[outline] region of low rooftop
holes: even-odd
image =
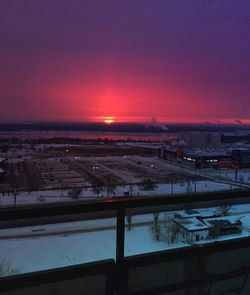
[[[195,217],[191,217],[193,218],[188,218],[177,220],[174,221],[184,229],[190,232],[196,231],[207,230],[212,227],[212,225],[206,224],[200,221]]]

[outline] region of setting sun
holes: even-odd
[[[103,122],[107,124],[110,124],[115,122],[114,117],[103,117]]]
[[[114,122],[114,120],[112,119],[106,119],[103,121],[107,124],[110,124]]]

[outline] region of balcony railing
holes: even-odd
[[[228,292],[249,292],[250,284],[247,280],[250,269],[249,253],[250,247],[250,237],[241,237],[218,242],[212,241],[201,244],[195,244],[185,248],[171,249],[150,253],[144,253],[127,257],[125,255],[125,234],[127,210],[133,210],[133,214],[151,213],[157,210],[163,212],[199,208],[250,203],[250,191],[234,191],[230,192],[188,195],[180,197],[122,198],[103,201],[87,202],[80,201],[69,204],[56,204],[29,206],[12,208],[4,208],[0,210],[0,228],[22,227],[30,225],[68,222],[85,219],[111,217],[116,218],[116,248],[115,259],[111,259],[84,264],[63,267],[4,277],[0,278],[0,294],[41,294],[80,294],[87,292],[91,294],[165,294],[173,292],[180,292],[185,289],[200,290],[200,294],[220,294]],[[1,253],[2,258],[5,253]]]

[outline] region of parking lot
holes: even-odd
[[[157,152],[148,148],[133,147],[116,145],[112,144],[104,147],[100,145],[95,145],[80,147],[51,148],[41,152],[34,153],[32,157],[13,157],[9,158],[5,175],[1,181],[2,191],[25,190],[29,191],[45,189],[61,189],[108,185],[115,185],[138,184],[147,179],[149,179],[157,183],[164,183],[177,182],[194,179],[192,175],[179,171],[175,171],[167,166],[161,160],[157,158]]]

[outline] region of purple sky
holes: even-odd
[[[0,95],[1,103],[0,120],[82,120],[102,120],[106,117],[113,117],[117,121],[148,121],[152,116],[164,121],[178,121],[250,120],[250,97],[249,93],[250,75],[250,0],[92,0],[10,0],[0,2]]]

